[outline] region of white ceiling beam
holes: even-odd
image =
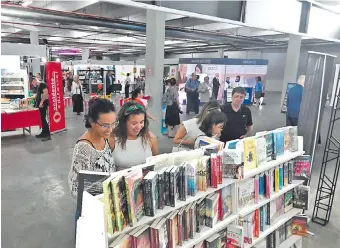
[[[92,5],[99,2],[97,1],[99,0],[88,0],[86,1],[39,1],[35,1],[29,6],[31,6],[50,9],[60,11],[67,11],[72,12],[86,7]]]
[[[209,31],[223,30],[230,29],[238,27],[241,27],[238,25],[229,24],[223,23],[211,23],[209,24],[197,25],[189,27],[186,28],[188,28],[200,30]]]

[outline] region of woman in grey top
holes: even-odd
[[[163,99],[162,98],[163,104],[167,104],[165,119],[165,124],[167,125],[168,129],[168,136],[169,138],[173,138],[175,136],[176,128],[180,123],[180,117],[179,115],[180,113],[178,95],[178,90],[176,86],[176,81],[173,77],[169,80],[170,86],[164,94]]]
[[[207,76],[205,77],[203,82],[199,84],[198,89],[198,93],[200,93],[200,102],[203,103],[209,102],[211,97],[210,96],[209,78],[209,77]]]

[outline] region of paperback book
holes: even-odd
[[[293,191],[291,190],[289,191],[287,191],[284,195],[284,212],[286,213],[292,209],[293,207]]]
[[[106,213],[107,223],[107,227],[108,233],[112,235],[115,232],[116,228],[116,221],[114,209],[113,194],[111,186],[111,180],[114,178],[110,177],[103,182],[104,204]]]
[[[116,177],[111,181],[112,193],[113,191],[114,206],[116,221],[117,231],[121,232],[128,224],[129,222],[129,213],[127,200],[126,189],[125,177],[122,175],[120,175]]]
[[[151,216],[151,217],[155,215],[157,207],[156,206],[156,202],[158,202],[157,195],[157,172],[151,171],[144,177],[144,211],[146,216]]]
[[[217,192],[212,195],[207,197],[205,202],[206,206],[206,226],[210,227],[211,228],[215,227],[216,224],[218,220],[219,212],[219,200],[220,196],[219,192]]]
[[[295,186],[293,193],[293,207],[296,208],[306,210],[310,209],[309,208],[309,198],[310,189],[308,186],[300,185],[296,187]]]
[[[306,236],[308,231],[308,217],[304,215],[297,215],[292,218],[292,234],[295,235],[302,236]]]
[[[251,170],[255,168],[256,168],[257,163],[256,146],[256,141],[255,137],[248,137],[250,138],[246,138],[243,140],[244,148],[244,170],[247,171]]]
[[[240,182],[238,190],[239,190],[239,208],[245,207],[247,205],[251,203],[254,203],[255,197],[255,193],[254,178],[251,178]]]
[[[242,248],[244,243],[243,230],[243,228],[239,226],[233,225],[228,225],[227,230],[227,247],[230,248]]]
[[[256,139],[256,143],[257,161],[257,167],[259,167],[267,162],[266,144],[266,139],[263,137],[257,137]]]
[[[310,180],[311,176],[311,159],[310,155],[305,155],[297,157],[292,161],[294,161],[294,165],[293,166],[294,170],[293,179],[296,180],[306,180],[304,181]]]
[[[297,126],[293,126],[289,127],[289,148],[290,152],[294,152],[298,151],[299,147],[298,146],[298,131]]]
[[[274,139],[274,153],[276,157],[284,154],[284,130],[280,129],[277,129],[273,131]]]
[[[275,233],[276,239],[275,237],[276,243],[276,245],[279,245],[285,241],[286,237],[286,230],[285,225],[281,225],[276,231],[275,229]]]
[[[274,136],[272,132],[268,132],[265,134],[266,144],[266,150],[267,158],[267,162],[273,160],[277,159],[276,158],[274,151]]]
[[[219,220],[223,220],[229,216],[232,212],[232,198],[231,185],[229,185],[225,187],[221,189],[220,188],[219,209]]]

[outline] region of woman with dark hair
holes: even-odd
[[[201,64],[197,64],[195,67],[195,73],[197,74],[201,74],[202,72],[202,65]]]
[[[117,125],[116,118],[115,107],[109,100],[96,98],[89,101],[88,112],[85,116],[85,126],[87,130],[78,140],[74,148],[71,168],[68,177],[69,186],[71,195],[77,197],[78,183],[78,174],[80,170],[107,172],[112,172],[116,171],[114,160],[112,156],[112,150],[108,140],[113,129]]]
[[[118,169],[126,169],[146,162],[146,158],[154,155],[158,155],[158,145],[156,136],[149,131],[149,123],[145,108],[135,102],[131,101],[124,104],[118,114],[118,125],[113,131],[112,136],[110,139],[110,143],[113,148],[113,158]]]
[[[174,138],[176,130],[175,131],[176,127],[180,124],[180,117],[179,115],[181,111],[179,107],[179,99],[178,90],[176,86],[176,81],[173,77],[170,80],[170,86],[167,90],[163,96],[162,102],[168,107],[166,107],[165,124],[167,125],[168,129],[168,137],[170,138]]]
[[[132,97],[127,99],[125,102],[133,101],[142,106],[147,110],[147,101],[143,99],[144,93],[142,89],[140,88],[136,88],[138,89],[133,90],[131,94],[132,96]],[[156,118],[152,115],[147,112],[147,117],[152,120],[155,121],[156,121]]]
[[[225,123],[227,119],[226,115],[222,112],[218,111],[212,111],[214,112],[210,112],[200,125],[200,129],[206,136],[215,138],[219,138],[220,135],[223,129]]]

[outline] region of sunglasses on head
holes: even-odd
[[[138,104],[134,105],[133,105],[127,108],[124,113],[126,115],[128,115],[137,110],[143,110],[144,112],[144,107]]]

